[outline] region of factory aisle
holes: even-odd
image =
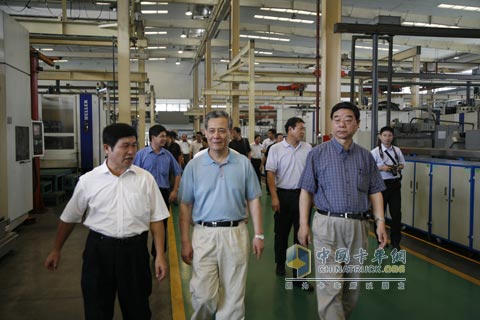
[[[43,265],[45,259],[52,247],[55,236],[58,219],[63,207],[49,207],[45,213],[34,215],[36,222],[32,224],[19,226],[16,230],[19,234],[16,249],[0,259],[0,319],[15,320],[50,319],[48,320],[83,319],[83,303],[80,284],[82,260],[82,254],[88,230],[82,225],[77,225],[63,248],[59,267],[54,273],[45,269]],[[154,280],[152,295],[150,299],[150,303],[153,315],[152,319],[167,320],[171,319],[171,310],[169,277],[160,283]],[[117,302],[114,319],[118,320],[122,319],[120,309]]]
[[[404,273],[380,275],[364,275],[364,277],[405,278],[404,288],[395,281],[387,281],[389,288],[382,288],[382,282],[369,281],[359,282],[363,292],[351,319],[416,319],[475,319],[480,312],[480,263],[448,252],[419,240],[404,235],[402,244],[407,251]],[[36,223],[21,226],[16,230],[19,234],[17,249],[0,259],[0,319],[16,320],[25,319],[83,319],[83,309],[80,284],[81,256],[87,231],[83,226],[77,226],[63,249],[61,264],[57,272],[50,272],[44,269],[43,262],[53,243],[61,207],[56,207],[36,216]],[[257,260],[251,255],[247,284],[246,301],[246,319],[252,320],[287,319],[317,319],[315,292],[304,292],[300,288],[286,289],[286,280],[275,275],[275,266],[273,258],[273,215],[269,206],[271,197],[264,195],[261,200],[264,208],[265,252],[261,259]],[[181,261],[178,222],[178,205],[173,208],[173,219],[169,219],[170,238],[169,257],[170,269],[169,278],[159,284],[154,284],[151,299],[153,319],[189,319],[191,315],[189,284],[191,269]],[[121,314],[117,305],[114,319],[121,319]],[[371,236],[370,247],[374,246],[375,239]],[[391,259],[389,250],[385,253]],[[372,248],[368,255],[374,254]],[[287,277],[291,274],[287,269]]]
[[[397,281],[371,281],[359,282],[362,292],[357,306],[350,320],[377,319],[405,320],[426,319],[477,319],[480,309],[480,263],[471,259],[465,259],[453,254],[448,253],[424,242],[404,235],[402,244],[406,250],[405,273],[375,274],[364,274],[362,278],[406,278],[402,285]],[[252,255],[249,264],[246,295],[246,319],[251,320],[288,319],[317,319],[315,292],[304,292],[300,288],[286,289],[286,280],[275,275],[273,243],[273,215],[270,205],[270,197],[264,194],[262,201],[264,215],[265,247],[264,255],[257,261]],[[189,282],[191,271],[190,267],[183,263],[179,255],[179,273],[181,277],[186,319],[190,318],[192,311],[190,304]],[[176,234],[179,235],[177,206],[173,214]],[[371,233],[369,254],[370,260],[373,255],[375,240]],[[391,264],[390,248],[386,250],[388,258],[383,264]],[[382,288],[382,282],[388,283],[389,289]],[[179,236],[176,237],[177,247],[180,251]],[[291,276],[291,272],[287,269],[287,277]],[[172,274],[177,271],[171,269]],[[312,273],[309,277],[314,277]]]

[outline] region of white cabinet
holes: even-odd
[[[403,170],[402,171],[402,182],[401,197],[402,223],[409,226],[413,226],[414,200],[415,192],[414,186],[415,176],[415,163],[411,162],[406,162]]]
[[[480,251],[480,168],[474,168],[474,198],[473,203],[474,211],[473,209],[474,214],[473,227],[473,249]]]
[[[402,223],[416,228],[423,231],[428,232],[429,210],[429,197],[430,165],[428,164],[417,162],[408,162],[408,160],[402,173]]]
[[[430,164],[420,163],[415,163],[415,181],[414,186],[415,190],[413,219],[414,221],[413,226],[418,229],[428,232],[429,230],[429,200],[430,178]]]
[[[427,233],[431,235],[475,250],[480,251],[480,163],[438,159],[426,159],[408,158],[403,172],[402,193],[402,223]]]
[[[472,168],[468,167],[458,167],[452,166],[451,168],[450,191],[450,209],[449,222],[450,230],[449,239],[462,245],[469,246],[470,238],[469,240],[470,218],[470,186]]]
[[[445,239],[448,239],[449,233],[448,234],[449,218],[449,196],[450,192],[449,187],[449,178],[450,166],[434,165],[432,167],[432,186],[431,191],[432,203],[431,232]]]

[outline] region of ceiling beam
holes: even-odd
[[[421,48],[420,46],[416,46],[411,48],[397,53],[392,55],[392,61],[396,62],[403,61],[410,58],[414,57],[421,54]],[[388,60],[388,57],[383,57],[385,58],[379,59],[382,60]]]
[[[334,24],[334,33],[343,33],[360,34],[371,35],[375,34],[380,35],[395,36],[399,35],[408,36],[454,38],[469,38],[480,39],[480,29],[463,29],[442,28],[420,27],[412,27],[384,24],[377,24],[373,25],[369,24],[341,23]]]
[[[49,70],[47,71],[40,71],[38,77],[39,80],[51,80],[74,81],[113,81],[119,78],[116,72],[114,78],[112,72],[98,71],[88,71],[78,70],[74,71],[54,70]],[[147,82],[147,73],[135,72],[130,72],[130,82]]]

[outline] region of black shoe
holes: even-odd
[[[285,265],[282,263],[277,263],[276,266],[276,274],[279,276],[285,276],[286,274]]]
[[[307,281],[294,281],[293,284],[295,287],[299,288],[303,291],[311,292],[314,291],[314,285],[311,283]]]

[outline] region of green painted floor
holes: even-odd
[[[405,274],[391,274],[387,277],[406,277],[405,290],[398,290],[396,282],[390,282],[390,290],[382,290],[380,282],[374,282],[372,290],[365,290],[365,282],[360,283],[362,290],[359,301],[351,319],[387,319],[391,320],[402,319],[478,319],[480,315],[480,286],[470,282],[412,255],[407,253],[405,269]],[[273,246],[273,213],[270,207],[270,196],[264,195],[262,199],[265,235],[265,250],[261,259],[257,260],[252,256],[249,262],[246,296],[246,319],[259,319],[263,320],[274,319],[317,319],[316,302],[315,292],[305,292],[297,288],[290,290],[285,290],[285,280],[275,275],[274,253]],[[192,310],[190,303],[189,282],[191,273],[190,267],[181,261],[178,222],[178,205],[173,210],[177,245],[179,252],[180,267],[185,305],[185,311],[187,319],[191,318]],[[375,240],[371,236],[370,243],[370,248],[374,248]],[[373,250],[369,249],[369,257],[372,257]],[[378,275],[368,275],[368,277],[378,277]],[[287,276],[291,275],[287,267]],[[252,227],[250,223],[250,232]]]

